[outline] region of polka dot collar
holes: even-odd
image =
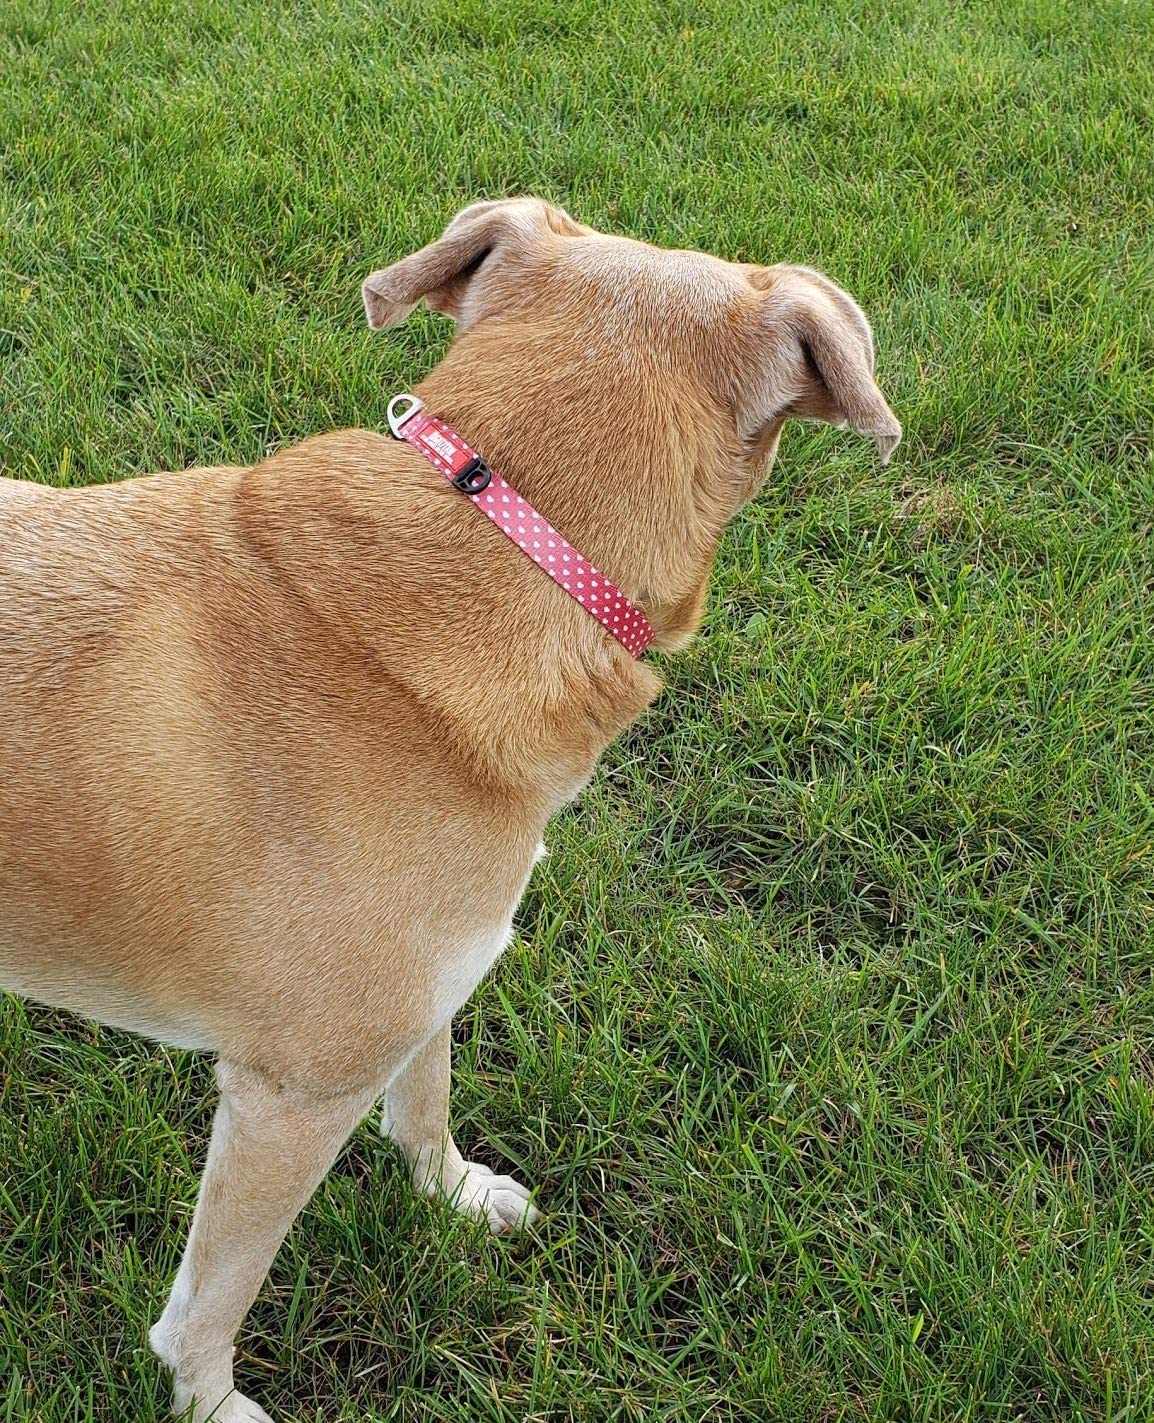
[[[425,412],[421,401],[410,393],[394,396],[388,407],[389,426],[394,436],[411,444],[537,565],[619,641],[634,658],[641,656],[654,639],[654,630],[645,616],[609,579],[579,554],[551,525],[447,425]]]

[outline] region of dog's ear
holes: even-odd
[[[477,203],[458,213],[437,240],[386,268],[369,275],[361,285],[368,325],[375,330],[394,325],[405,319],[423,297],[431,309],[456,316],[468,284],[510,229],[513,203]]]
[[[749,281],[759,293],[738,401],[740,434],[753,441],[768,426],[789,417],[812,418],[850,427],[873,438],[883,463],[887,462],[901,439],[902,429],[874,379],[874,355],[871,328],[860,308],[844,291],[820,273],[805,267],[783,265],[753,270]]]
[[[482,272],[496,271],[522,247],[551,233],[566,235],[583,231],[563,211],[537,199],[523,198],[472,204],[457,214],[438,240],[366,278],[361,289],[369,326],[376,330],[401,322],[423,298],[433,310],[463,321],[466,315],[474,316],[470,297]]]

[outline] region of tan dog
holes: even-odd
[[[0,986],[216,1058],[221,1100],[186,1254],[151,1344],[175,1374],[175,1407],[227,1423],[268,1417],[232,1389],[232,1343],[284,1235],[357,1123],[385,1096],[385,1128],[406,1154],[417,1186],[504,1230],[535,1214],[524,1185],[463,1160],[448,1131],[450,1020],[501,952],[549,817],[583,787],[604,747],[655,697],[660,682],[408,446],[376,432],[345,431],[309,439],[249,469],[192,470],[70,492],[0,481]],[[649,616],[660,650],[683,647],[699,624],[713,555],[726,522],[761,485],[789,416],[850,423],[889,456],[902,431],[874,381],[871,330],[855,303],[810,268],[745,266],[598,234],[537,199],[472,205],[433,244],[367,279],[363,294],[371,327],[399,322],[421,299],[458,320],[457,342],[417,392]]]

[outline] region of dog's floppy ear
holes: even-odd
[[[361,287],[369,327],[378,330],[404,320],[423,297],[432,309],[456,316],[464,289],[510,226],[512,203],[478,203],[456,214],[440,238],[418,251],[367,277]]]
[[[461,320],[465,312],[466,301],[483,266],[493,264],[488,259],[508,255],[519,245],[549,229],[559,231],[561,219],[575,229],[567,215],[538,200],[525,198],[475,203],[457,214],[438,240],[366,278],[361,288],[369,327],[378,329],[400,323],[424,297],[431,309]]]
[[[792,416],[820,419],[836,425],[847,425],[874,440],[883,464],[887,462],[901,439],[902,429],[875,381],[872,331],[862,311],[842,289],[811,268],[785,265],[754,270],[750,283],[765,296],[759,300],[755,323],[757,348],[752,356],[753,379],[744,381],[744,399],[739,402],[741,434],[752,439],[771,422]]]

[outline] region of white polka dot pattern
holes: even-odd
[[[643,613],[607,578],[570,545],[545,518],[494,471],[486,489],[465,495],[554,581],[601,623],[635,657],[641,656],[655,638],[653,628]],[[446,424],[421,411],[404,420],[397,428],[399,437],[412,445],[452,482],[479,456]]]

